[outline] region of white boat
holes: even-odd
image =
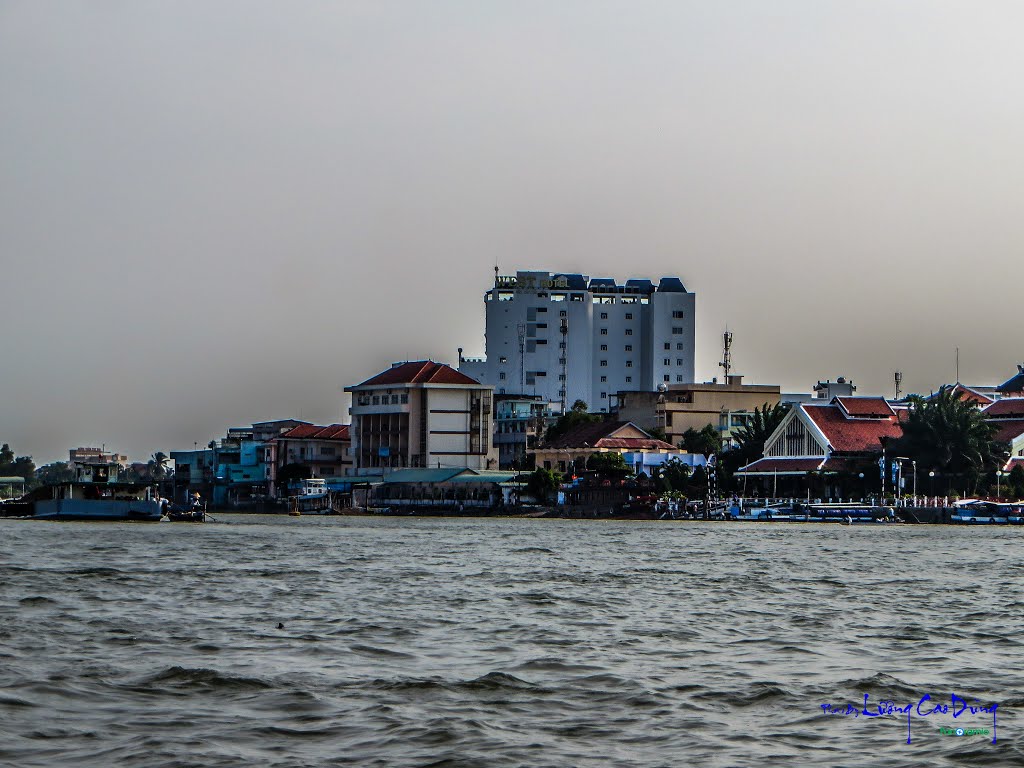
[[[86,464],[77,467],[77,480],[50,486],[50,498],[36,498],[33,502],[33,519],[49,520],[159,521],[166,505],[166,500],[160,498],[149,483],[118,482],[119,467],[115,464]]]
[[[298,493],[289,499],[290,514],[313,515],[325,515],[333,513],[330,493],[326,486],[326,481],[321,478],[310,478],[303,480]]]

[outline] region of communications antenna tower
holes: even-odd
[[[726,331],[723,336],[723,359],[718,365],[724,369],[725,380],[728,384],[730,372],[732,368],[732,358],[731,349],[733,338],[733,332]]]

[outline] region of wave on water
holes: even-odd
[[[140,682],[144,687],[163,686],[174,689],[186,689],[206,691],[215,691],[219,690],[230,691],[271,689],[275,686],[268,681],[258,678],[226,674],[215,670],[203,668],[189,668],[178,666],[172,666],[160,672],[145,678]]]

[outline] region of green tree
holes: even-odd
[[[152,455],[147,464],[147,470],[151,478],[158,480],[164,479],[168,474],[169,457],[162,452],[158,451]]]
[[[711,423],[699,431],[691,427],[684,432],[680,446],[689,453],[708,455],[719,452],[721,448],[721,439],[718,431]]]
[[[30,482],[34,479],[36,468],[31,456],[22,456],[16,458],[11,467],[11,474],[15,476],[21,477]]]
[[[668,443],[668,438],[665,429],[662,427],[655,427],[649,430],[646,430],[649,435],[654,439],[663,441]]]
[[[599,414],[590,414],[585,411],[586,404],[578,399],[569,413],[563,415],[547,429],[543,442],[549,443],[568,433],[582,424],[601,422],[604,417]],[[583,405],[583,411],[576,407]]]
[[[572,412],[582,413],[586,414],[589,410],[587,403],[581,399],[576,399],[570,408]]]
[[[689,486],[691,471],[689,465],[674,457],[652,470],[653,478],[658,489],[662,491],[674,491],[685,492]]]
[[[4,443],[0,449],[0,475],[9,476],[11,474],[10,470],[15,460],[15,455],[8,443]]]
[[[948,386],[929,399],[912,396],[910,411],[904,424],[902,437],[892,445],[888,455],[902,455],[915,459],[923,470],[939,470],[946,474],[959,474],[965,481],[965,491],[969,493],[975,488],[979,479],[989,472],[993,472],[1005,454],[1002,447],[994,442],[993,438],[996,428],[986,420],[975,403],[962,399]]]
[[[615,452],[602,452],[592,454],[587,461],[586,465],[589,470],[597,472],[599,476],[605,477],[612,476],[622,477],[630,472],[630,467],[626,462],[622,454]]]
[[[52,485],[71,481],[75,479],[75,471],[65,462],[55,462],[39,467],[36,473],[36,480],[41,484],[48,485]]]
[[[535,498],[541,503],[546,503],[559,488],[561,479],[559,474],[555,471],[542,468],[538,468],[528,476],[526,487],[527,493]]]
[[[283,466],[278,470],[276,482],[279,489],[286,488],[287,484],[292,481],[302,480],[311,477],[311,470],[308,465],[297,463],[291,463]]]
[[[748,419],[745,425],[736,430],[733,435],[737,443],[735,460],[742,462],[741,466],[751,462],[763,456],[765,442],[775,431],[789,412],[789,406],[780,404],[770,405],[765,402],[761,408],[755,408],[753,415]]]
[[[1012,495],[1019,499],[1024,498],[1024,465],[1017,463],[1010,472],[1008,478],[1008,486],[1012,488]]]

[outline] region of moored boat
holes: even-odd
[[[162,499],[149,483],[118,482],[119,467],[115,464],[84,464],[77,467],[77,479],[49,487],[50,496],[33,500],[32,519],[48,520],[160,521],[167,501]]]

